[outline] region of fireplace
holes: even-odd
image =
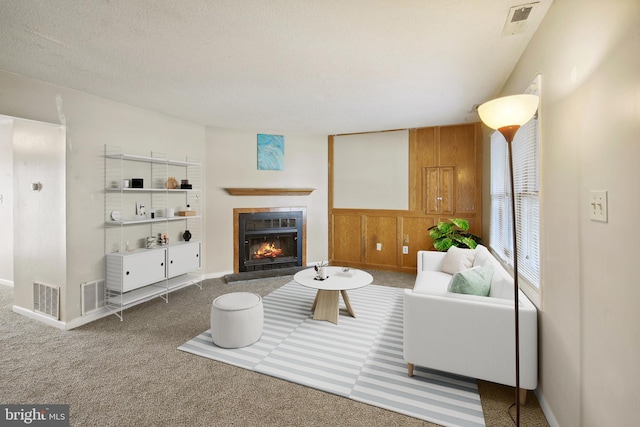
[[[288,211],[281,211],[238,213],[237,232],[238,237],[237,246],[238,272],[243,272],[265,270],[298,266],[302,266],[303,256],[303,211],[286,210]]]

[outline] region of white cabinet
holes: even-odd
[[[203,206],[200,191],[202,181],[200,163],[191,157],[180,160],[170,160],[164,155],[153,151],[149,157],[123,152],[119,147],[105,146],[105,175],[105,228],[106,306],[122,319],[122,311],[129,307],[159,296],[168,301],[168,293],[192,284],[201,285],[201,277],[198,273],[201,267],[201,210]],[[185,230],[190,230],[193,240],[186,242],[182,237]],[[157,239],[157,247],[147,244]],[[160,241],[159,236],[166,237]]]
[[[200,242],[190,242],[188,243],[181,243],[167,247],[167,277],[171,278],[199,269],[201,265],[200,256]]]
[[[163,247],[162,249],[138,250],[131,253],[117,253],[107,254],[106,265],[106,287],[112,291],[127,292],[156,282],[163,281],[166,277],[166,251]]]

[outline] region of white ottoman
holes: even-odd
[[[262,334],[263,326],[263,308],[261,296],[253,293],[245,292],[234,292],[217,297],[213,302],[211,312],[211,332],[213,343],[219,347],[228,348],[236,348],[248,346],[259,340]]]

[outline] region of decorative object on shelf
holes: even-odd
[[[143,188],[143,179],[141,178],[132,178],[131,181],[131,188]]]
[[[146,238],[146,246],[148,249],[152,249],[156,247],[158,242],[157,238],[153,236],[150,236]]]
[[[497,130],[503,135],[506,141],[508,150],[511,197],[511,212],[513,247],[514,304],[515,318],[515,376],[516,382],[515,387],[516,425],[520,427],[520,377],[519,320],[519,296],[518,273],[518,249],[515,201],[515,193],[513,173],[513,164],[512,143],[517,130],[532,118],[538,109],[539,99],[537,95],[524,94],[497,98],[480,105],[478,111],[480,118],[489,128]]]
[[[169,177],[166,182],[164,186],[168,189],[177,189],[178,187],[178,182],[175,177]]]
[[[129,188],[130,186],[130,180],[128,179],[123,179],[122,182],[122,188]]]
[[[182,181],[181,179],[180,189],[192,189],[192,184],[189,184],[189,180],[187,179],[183,179]]]
[[[433,240],[434,247],[437,251],[446,252],[452,246],[463,248],[475,249],[476,245],[482,243],[480,237],[468,232],[469,224],[467,220],[461,219],[449,219],[451,223],[443,222],[439,222],[438,224],[428,228],[429,235]]]
[[[284,170],[284,136],[279,135],[257,134],[257,140],[258,170]]]
[[[188,242],[191,239],[192,235],[189,230],[185,230],[184,234],[183,232],[183,237],[184,241]]]
[[[146,211],[145,204],[142,202],[136,202],[136,215],[139,216],[144,216],[146,215]]]
[[[326,268],[327,264],[323,262],[320,263],[315,265],[314,268],[316,272],[315,280],[324,280],[328,277],[326,273]]]
[[[178,211],[178,216],[195,216],[196,214],[196,212],[191,210],[187,210],[185,211]]]
[[[175,209],[173,208],[166,208],[165,213],[165,217],[170,218],[175,216]]]
[[[112,212],[111,210],[110,216],[113,221],[120,221],[121,219],[121,212],[118,210],[113,210]]]

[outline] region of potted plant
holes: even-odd
[[[446,252],[452,246],[463,248],[475,249],[476,245],[482,243],[480,237],[468,232],[469,224],[467,220],[461,219],[450,219],[450,222],[439,222],[438,224],[428,228],[429,232],[429,236],[433,239],[434,248],[438,251]]]

